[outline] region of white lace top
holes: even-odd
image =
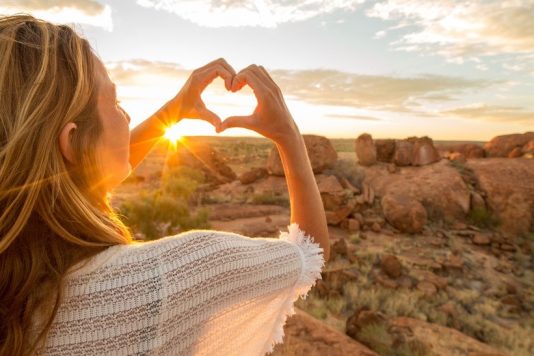
[[[292,223],[286,232],[280,232],[280,238],[250,238],[234,233],[210,230],[194,230],[150,242],[114,246],[95,256],[80,268],[68,274],[63,300],[48,336],[46,347],[40,354],[54,355],[262,355],[273,350],[274,344],[282,341],[284,324],[288,315],[294,314],[293,304],[300,295],[304,297],[320,276],[324,261],[322,248],[303,232],[296,223]]]

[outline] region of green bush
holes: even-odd
[[[197,214],[191,215],[188,203],[190,197],[204,180],[203,173],[188,167],[174,167],[163,174],[161,185],[158,189],[151,191],[142,191],[136,196],[125,200],[118,209],[123,218],[133,230],[141,233],[149,240],[155,239],[177,230],[204,229],[210,228],[208,221],[208,212],[205,208],[199,209]]]
[[[482,228],[494,228],[498,226],[500,222],[499,219],[494,216],[490,211],[485,208],[478,208],[471,209],[468,214],[468,219],[469,223]]]

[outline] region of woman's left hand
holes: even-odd
[[[216,60],[204,66],[194,70],[178,94],[172,100],[167,103],[165,110],[171,118],[167,118],[165,122],[180,120],[183,118],[200,119],[209,122],[217,129],[222,122],[218,115],[206,108],[205,104],[202,100],[201,95],[205,88],[217,77],[221,77],[225,82],[225,86],[227,90],[231,89],[233,78],[237,72],[222,58]]]

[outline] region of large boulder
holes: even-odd
[[[484,145],[484,149],[488,157],[508,157],[511,152],[516,148],[519,147],[520,149],[534,139],[534,132],[527,132],[523,134],[513,134],[497,136],[495,137]]]
[[[422,204],[408,194],[399,194],[391,193],[384,196],[381,201],[382,210],[385,218],[390,224],[402,232],[409,233],[416,233],[421,232],[427,220],[427,212]]]
[[[400,168],[398,174],[388,174],[387,167],[376,165],[365,169],[364,183],[372,187],[379,198],[383,197],[389,193],[397,193],[408,194],[426,206],[429,219],[446,219],[451,221],[464,219],[469,210],[471,197],[469,189],[459,172],[446,159],[435,164],[419,167],[406,167]]]
[[[377,159],[377,150],[374,143],[371,135],[364,133],[359,136],[355,141],[355,150],[359,164],[365,166],[370,166],[376,163]]]
[[[284,326],[284,342],[276,345],[273,352],[269,356],[305,355],[310,356],[321,356],[325,355],[334,356],[342,356],[346,355],[361,356],[376,356],[377,354],[365,346],[344,334],[337,331],[331,327],[296,308],[296,314],[289,318]]]
[[[501,223],[499,228],[508,235],[526,234],[534,229],[534,160],[521,158],[512,160],[503,158],[494,158],[492,159],[483,159],[471,160],[465,165],[473,171],[482,191],[486,192],[486,201],[491,211],[497,216]]]
[[[314,173],[316,174],[320,173],[326,169],[331,168],[334,166],[337,160],[337,153],[328,138],[322,136],[312,135],[302,135],[312,167]],[[284,171],[277,147],[274,145],[267,160],[267,169],[270,175],[284,176]]]
[[[414,145],[412,141],[406,140],[397,140],[395,143],[395,150],[393,158],[393,162],[398,166],[408,166],[412,164],[413,148]]]
[[[395,152],[395,146],[396,144],[394,139],[378,139],[374,141],[376,149],[377,155],[377,161],[388,163],[392,162]]]
[[[451,159],[455,153],[459,153],[464,157],[468,159],[475,158],[481,158],[485,157],[484,148],[480,145],[472,143],[466,143],[464,144],[442,144],[436,145],[436,147],[442,157],[446,158]]]
[[[417,166],[421,166],[426,165],[437,162],[441,159],[439,153],[434,146],[432,139],[426,136],[424,137],[418,138],[414,141],[413,145],[412,156],[412,165]]]
[[[180,141],[177,145],[175,153],[170,156],[167,161],[168,167],[183,166],[191,167],[203,171],[207,181],[217,184],[223,184],[233,181],[237,179],[235,172],[226,164],[227,158],[216,150],[206,143],[201,141],[187,140],[189,141]]]

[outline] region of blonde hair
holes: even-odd
[[[97,86],[95,62],[97,58],[87,41],[79,36],[70,27],[54,25],[27,15],[0,17],[0,355],[20,355],[33,353],[45,339],[60,302],[63,277],[70,267],[112,245],[131,243],[131,234],[111,208],[106,191],[102,185],[95,151],[102,129],[96,103]],[[67,122],[74,122],[77,126],[72,139],[77,165],[72,165],[63,159],[59,146],[59,134]],[[32,338],[31,330],[34,326],[32,317],[45,305],[52,305],[47,309],[44,327]]]

